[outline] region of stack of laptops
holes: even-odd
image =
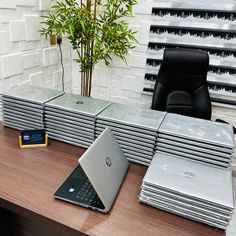
[[[128,105],[113,103],[97,116],[96,123],[95,132],[95,136],[98,137],[105,128],[109,126],[121,147],[127,159],[130,161],[144,165],[149,165],[152,159],[157,135],[157,131],[160,125],[166,114],[165,112],[156,111],[132,106],[134,105]]]
[[[44,118],[43,114],[44,110],[44,104],[52,99],[59,96],[63,93],[61,91],[32,86],[30,85],[22,85],[24,86],[15,87],[6,92],[2,93],[2,102],[3,120],[4,126],[11,127],[19,130],[24,129],[31,129],[44,128]]]
[[[156,151],[158,151],[189,159],[207,164],[214,165],[220,167],[226,168],[230,166],[231,162],[232,155],[234,147],[234,138],[233,129],[231,125],[223,123],[216,122],[200,119],[174,114],[168,113],[162,123],[159,129],[158,134],[157,142],[155,148]]]
[[[0,120],[1,122],[3,118],[2,113],[2,94],[0,92]]]
[[[231,171],[227,169],[217,168],[201,163],[197,163],[162,153],[156,153],[146,173],[142,183],[142,188],[139,200],[142,202],[152,206],[187,218],[213,226],[222,229],[226,229],[233,213],[234,207],[234,200],[232,186],[232,175]]]
[[[46,130],[50,138],[52,138],[64,142],[82,147],[87,148],[93,143],[94,139],[95,119],[96,115],[108,106],[109,106],[110,102],[105,100],[95,99],[88,97],[84,97],[79,95],[68,93],[54,100],[47,103],[45,107],[45,122]]]

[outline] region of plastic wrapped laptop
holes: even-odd
[[[200,163],[194,162],[158,152],[155,155],[147,171],[143,180],[141,193],[140,194],[140,201],[155,207],[198,221],[223,229],[225,229],[229,223],[234,209],[234,200],[232,184],[232,173],[230,170],[217,168]]]

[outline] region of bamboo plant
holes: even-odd
[[[79,63],[81,74],[81,95],[86,96],[90,96],[93,70],[98,61],[103,60],[107,66],[111,66],[112,56],[116,56],[125,61],[128,50],[134,48],[134,42],[137,42],[134,31],[130,29],[124,17],[131,16],[133,6],[137,3],[136,0],[79,0],[59,0],[52,6],[53,12],[43,17],[41,34],[47,36],[55,34],[61,37],[67,37],[71,43],[72,47],[76,52],[78,57],[75,61]]]

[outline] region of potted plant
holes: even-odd
[[[46,16],[43,16],[44,20],[42,30],[40,30],[41,34],[47,36],[54,34],[58,35],[60,37],[67,37],[78,56],[76,60],[80,65],[81,77],[81,95],[86,96],[90,96],[93,70],[98,61],[103,60],[106,65],[110,66],[113,55],[118,57],[125,61],[128,50],[134,48],[133,42],[137,42],[135,36],[135,32],[128,28],[128,24],[123,18],[132,15],[132,7],[137,3],[136,0],[87,0],[83,1],[73,0],[62,0],[56,2],[52,7],[54,11]]]

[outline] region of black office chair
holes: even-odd
[[[175,48],[176,49],[165,49],[163,59],[155,85],[151,108],[157,110],[170,112],[198,118],[209,119],[211,118],[211,103],[206,79],[209,62],[209,57],[207,53],[201,51],[195,50]]]

